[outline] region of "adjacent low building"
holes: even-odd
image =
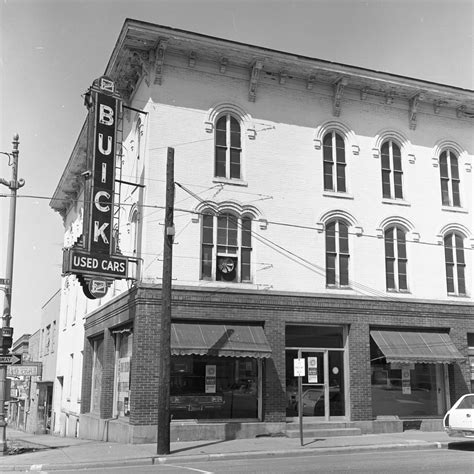
[[[140,443],[156,440],[160,347],[166,158],[169,146],[175,150],[175,229],[173,267],[170,404],[172,439],[226,439],[291,431],[298,409],[297,359],[303,359],[302,410],[305,422],[371,432],[402,429],[405,419],[429,429],[439,428],[441,417],[454,400],[471,389],[473,375],[468,360],[474,338],[472,196],[474,91],[315,59],[133,20],[126,20],[105,71],[123,100],[117,142],[114,240],[121,255],[130,257],[129,280],[117,280],[101,300],[86,300],[75,275],[64,276],[59,324],[57,413],[74,419],[74,425],[60,432],[83,437]],[[50,204],[65,220],[65,248],[81,245],[87,170],[87,119]]]

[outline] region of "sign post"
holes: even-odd
[[[294,359],[294,376],[298,376],[298,414],[299,420],[300,442],[302,447],[304,445],[303,434],[303,423],[302,416],[303,418],[302,395],[302,379],[305,375],[305,359],[301,357],[301,350],[298,353],[298,359]]]

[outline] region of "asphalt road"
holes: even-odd
[[[55,474],[76,473],[80,472],[88,474],[124,474],[128,473],[147,474],[190,474],[194,473],[211,474],[243,473],[247,474],[258,473],[279,473],[283,474],[298,473],[359,473],[363,474],[398,473],[427,473],[474,474],[474,443],[461,443],[457,449],[416,450],[363,452],[360,453],[289,457],[270,457],[266,456],[259,459],[230,460],[186,463],[180,462],[151,466],[130,466],[70,471],[54,471]]]

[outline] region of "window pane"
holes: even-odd
[[[324,189],[327,190],[334,190],[333,185],[333,180],[332,171],[333,165],[332,163],[324,162]]]
[[[387,289],[395,289],[394,267],[394,260],[392,259],[388,259],[387,257],[386,262],[386,285]]]
[[[228,239],[227,234],[228,220],[226,215],[221,215],[223,216],[218,216],[218,224],[217,237],[217,241],[218,245],[227,245]]]
[[[330,149],[332,149],[332,132],[330,132],[326,134],[323,139],[323,147],[327,147]]]
[[[390,181],[390,171],[384,170],[382,170],[382,177],[383,197],[386,198],[390,198],[391,196]]]
[[[339,222],[339,249],[340,253],[349,253],[348,238],[348,227],[345,223],[341,222]]]
[[[450,205],[449,190],[448,191],[449,180],[442,178],[441,181],[442,202],[443,205]]]
[[[398,258],[406,258],[406,243],[405,234],[403,230],[399,229],[397,229],[397,244]]]
[[[381,148],[382,168],[390,168],[389,153],[389,142],[385,142],[382,146]]]
[[[344,154],[345,144],[344,146],[344,141],[341,135],[335,133],[336,145],[337,155],[338,159],[337,161],[343,162],[345,161]],[[342,161],[340,161],[339,157],[342,157]]]
[[[237,120],[233,117],[232,116],[230,120],[231,128],[231,147],[238,148],[242,147],[241,146],[240,131],[240,126]]]
[[[465,262],[464,257],[463,240],[461,236],[457,234],[455,236],[456,256],[456,260],[458,264],[464,264]]]
[[[340,273],[339,278],[341,287],[342,286],[348,286],[349,284],[348,269],[349,260],[349,256],[347,255],[340,255],[340,270],[339,268]]]
[[[458,293],[461,294],[466,294],[465,277],[465,269],[464,265],[458,265],[457,269],[458,285]]]
[[[390,258],[394,257],[394,230],[395,229],[391,228],[386,230],[385,235],[385,251],[386,257],[390,257]]]
[[[395,172],[394,177],[394,192],[395,198],[399,199],[403,198],[402,185],[402,173],[398,172]]]
[[[212,274],[212,246],[209,246],[203,245],[202,250],[202,265],[201,269],[202,273],[202,278],[211,278]]]
[[[397,171],[402,171],[401,156],[400,149],[398,145],[392,142],[392,150],[393,156],[394,170]]]
[[[335,224],[336,223],[332,222],[326,225],[326,252],[335,252],[336,248],[335,241]]]
[[[398,268],[399,286],[399,290],[407,290],[407,262],[404,260],[399,260],[398,263]]]
[[[230,178],[236,179],[240,179],[240,150],[235,149],[231,149],[230,154]]]
[[[250,273],[251,267],[250,263],[251,261],[251,253],[250,249],[242,249],[241,254],[241,280],[244,281],[250,281],[251,277]]]
[[[447,154],[448,153],[444,152],[440,155],[439,164],[440,162],[440,172],[441,178],[447,178],[449,177],[448,173],[447,158]]]
[[[446,263],[446,273],[447,289],[448,293],[454,293],[455,289],[454,284],[454,265]]]
[[[452,243],[453,234],[449,234],[449,235],[445,237],[444,241],[445,247],[445,261],[450,264],[454,263],[454,254],[453,250]]]
[[[459,179],[458,164],[458,160],[456,156],[451,151],[450,155],[451,173],[452,180],[453,179]]]
[[[216,147],[216,163],[215,176],[220,177],[225,177],[226,175],[226,148],[224,148]]]
[[[337,164],[337,191],[341,192],[345,192],[346,191],[345,178],[345,165],[343,164]]]
[[[454,181],[453,179],[452,183],[453,199],[453,206],[455,206],[459,207],[460,205],[460,196],[459,185],[459,181]]]
[[[326,284],[331,285],[335,285],[336,281],[335,264],[336,258],[335,254],[326,253]]]
[[[225,116],[220,118],[217,122],[216,127],[216,145],[222,146],[226,147],[226,118]]]
[[[249,218],[244,218],[246,217],[242,218],[242,246],[245,247],[251,247],[251,228],[252,220]]]

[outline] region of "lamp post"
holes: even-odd
[[[4,282],[4,300],[2,322],[0,337],[0,356],[7,356],[12,345],[13,337],[13,329],[10,325],[11,315],[12,289],[13,273],[14,248],[15,234],[16,204],[17,190],[26,184],[23,179],[17,180],[18,173],[19,135],[15,134],[13,138],[13,148],[11,153],[1,152],[0,153],[8,156],[12,172],[10,182],[0,177],[0,183],[8,187],[11,191],[9,221],[9,229],[6,268],[6,273]],[[3,359],[0,364],[0,429],[1,433],[0,446],[0,455],[4,455],[7,449],[6,435],[5,404],[7,397],[6,388],[7,358]]]

